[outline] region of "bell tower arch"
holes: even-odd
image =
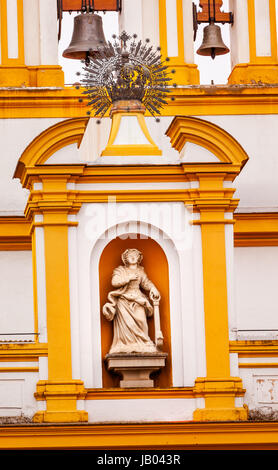
[[[232,72],[228,80],[229,84],[265,83],[274,84],[278,81],[277,33],[277,21],[275,0],[230,0],[230,6],[234,13],[234,25],[231,29],[231,54]]]
[[[122,9],[119,19],[119,25],[121,30],[125,30],[130,34],[137,34],[139,38],[144,40],[149,39],[151,44],[161,48],[161,52],[164,57],[170,57],[169,66],[175,70],[174,80],[179,85],[199,84],[199,72],[197,66],[194,62],[194,42],[193,19],[193,9],[191,0],[122,0]]]
[[[58,64],[57,8],[57,0],[45,0],[1,0],[0,4],[1,16],[0,22],[1,32],[0,87],[10,86],[15,87],[62,87],[64,84],[64,75],[62,69]]]

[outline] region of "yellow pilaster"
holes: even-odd
[[[242,63],[235,66],[230,75],[228,81],[229,84],[235,84],[240,83],[244,84],[257,83],[265,83],[276,84],[278,81],[278,67],[277,44],[276,6],[275,4],[275,0],[268,0],[269,4],[269,17],[270,39],[270,54],[266,56],[261,56],[258,54],[256,40],[256,21],[260,18],[256,18],[255,5],[255,0],[248,0],[248,18],[249,50],[250,63]]]
[[[70,317],[69,263],[68,258],[68,226],[73,224],[68,219],[68,213],[74,213],[78,210],[77,206],[73,207],[71,202],[67,200],[67,176],[51,177],[46,176],[43,180],[43,190],[40,195],[32,194],[27,209],[27,215],[33,215],[37,213],[43,214],[43,222],[34,222],[34,226],[44,227],[45,271],[48,350],[48,380],[38,382],[35,396],[39,400],[46,400],[46,411],[40,411],[34,415],[34,422],[74,422],[87,421],[87,412],[77,410],[76,401],[85,395],[82,380],[72,380],[71,340]]]
[[[166,0],[159,0],[159,19],[161,52],[163,57],[170,57],[169,67],[175,70],[174,81],[179,85],[199,84],[200,81],[199,76],[199,72],[196,64],[192,63],[186,63],[185,59],[184,36],[184,13],[183,9],[187,6],[183,6],[183,0],[171,0],[176,3],[177,15],[177,24],[176,28],[178,39],[178,55],[172,58],[169,53],[168,42],[172,38],[167,36],[167,25],[166,4]],[[192,33],[192,39],[193,37],[193,31]]]
[[[205,408],[196,410],[193,417],[197,421],[210,421],[243,420],[247,419],[247,409],[235,407],[235,396],[242,396],[244,392],[240,378],[230,376],[228,313],[227,291],[225,225],[234,221],[225,217],[225,212],[233,212],[238,202],[232,200],[233,190],[227,191],[223,184],[225,174],[215,174],[201,175],[199,179],[200,185],[200,199],[195,201],[195,208],[200,214],[200,219],[193,223],[201,225],[203,271],[205,326],[206,358],[207,376],[195,379],[195,393],[205,398]]]

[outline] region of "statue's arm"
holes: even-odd
[[[160,294],[158,290],[151,280],[148,277],[144,271],[143,271],[140,284],[141,286],[145,291],[149,292],[150,297],[152,300],[157,299],[159,300],[160,298]]]

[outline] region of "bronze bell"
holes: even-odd
[[[216,55],[221,55],[225,54],[229,52],[229,48],[225,45],[222,39],[221,32],[221,28],[213,23],[211,23],[204,28],[204,32],[203,41],[201,45],[197,51],[197,54],[204,56],[211,56],[213,60]]]
[[[88,59],[88,55],[95,57],[98,55],[99,49],[107,45],[104,34],[102,20],[101,16],[91,13],[86,13],[75,16],[74,21],[74,28],[71,42],[67,49],[63,53],[63,57],[71,59],[76,59],[80,60],[84,59]]]

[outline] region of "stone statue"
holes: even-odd
[[[147,318],[153,315],[155,308],[158,308],[160,298],[160,294],[156,287],[148,278],[142,266],[140,266],[143,256],[141,252],[136,249],[127,249],[122,255],[123,264],[115,269],[112,276],[112,285],[115,289],[108,293],[108,302],[103,307],[103,313],[106,319],[113,322],[114,335],[109,354],[134,353],[157,353],[157,345],[153,343],[148,334],[148,329]],[[141,289],[149,294],[149,298]],[[149,302],[152,301],[153,305]]]

